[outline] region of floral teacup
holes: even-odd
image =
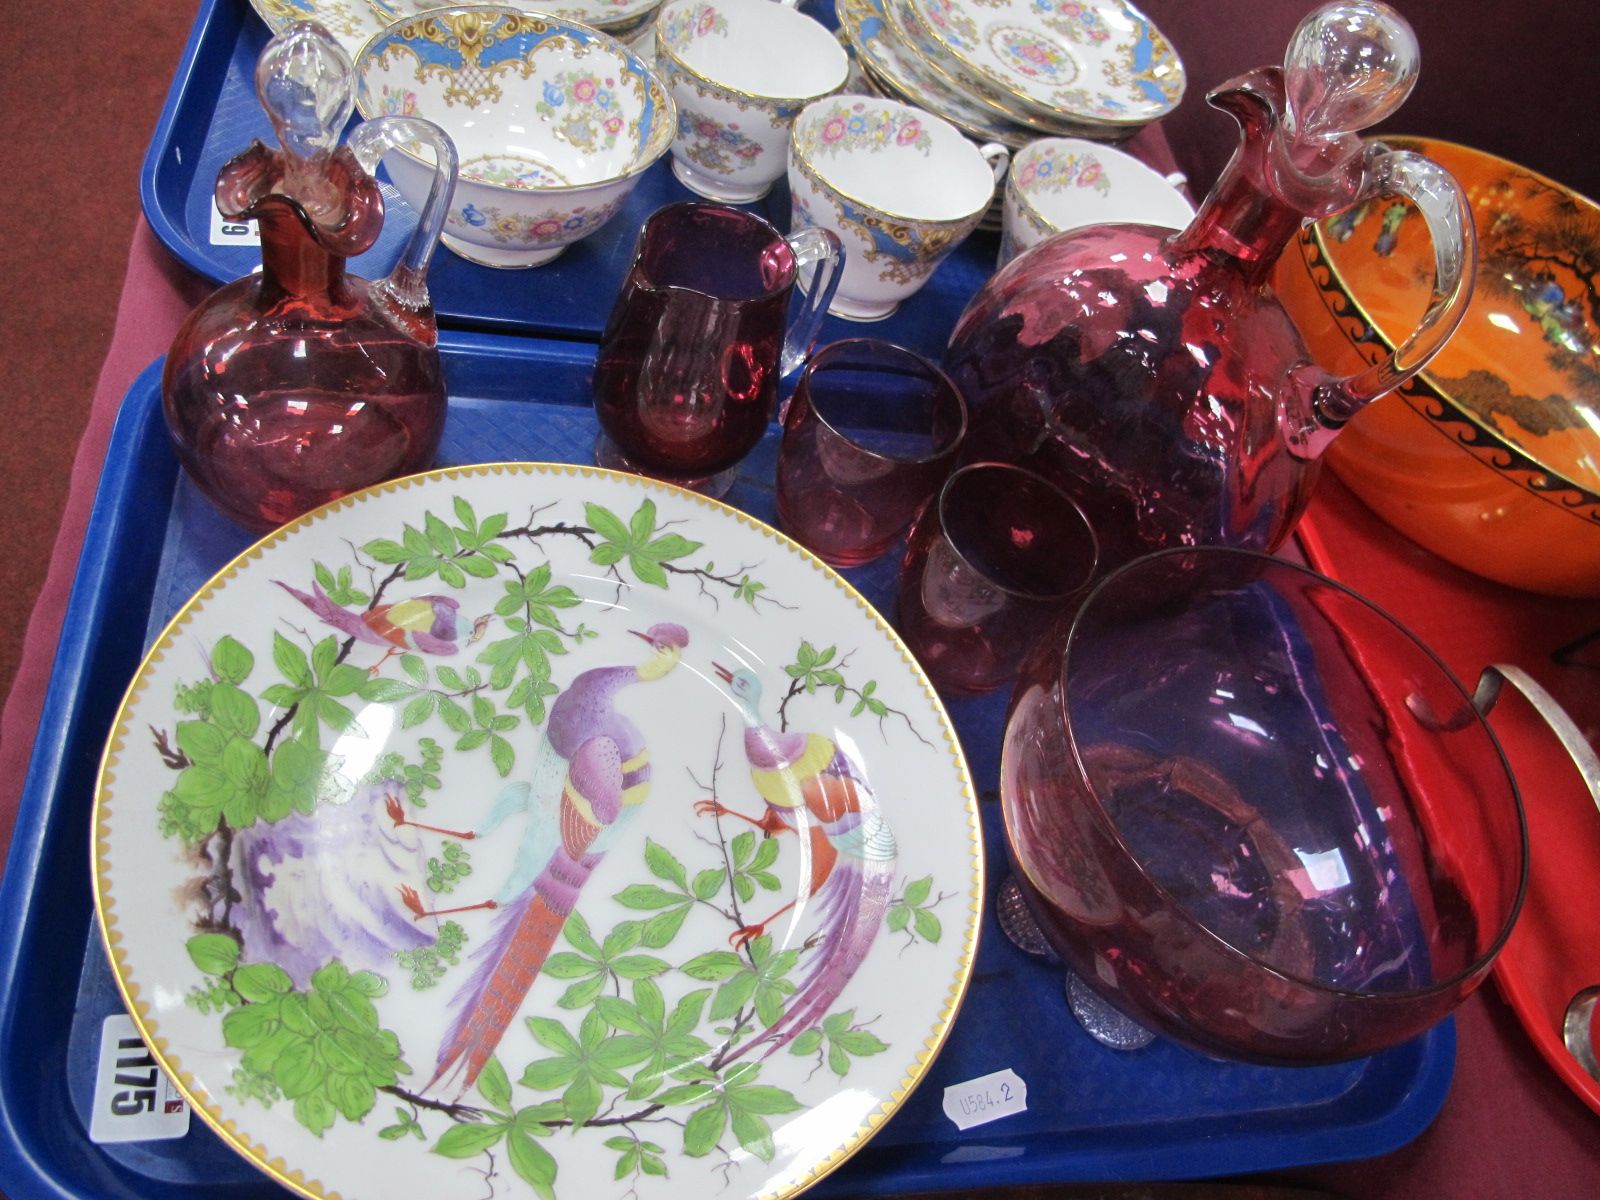
[[[505,7],[465,5],[435,10],[392,24],[365,44],[357,61],[359,110],[364,118],[393,113],[421,115],[444,127],[460,150],[460,173],[441,241],[462,258],[493,267],[529,267],[554,259],[565,247],[597,230],[620,210],[641,174],[670,148],[677,121],[673,101],[652,70],[619,42],[581,24]],[[432,166],[403,146],[384,157],[395,187],[416,208],[426,196]]]
[[[845,318],[869,322],[886,317],[924,284],[940,262],[976,228],[993,201],[996,184],[1005,172],[1009,151],[994,142],[979,148],[943,120],[920,109],[891,100],[851,95],[814,101],[796,119],[791,140],[788,175],[793,205],[793,229],[812,224],[833,230],[844,243],[847,254],[831,312]]]
[[[1001,266],[1032,245],[1061,231],[1108,222],[1146,224],[1181,229],[1187,225],[1196,210],[1178,187],[1185,181],[1182,175],[1163,176],[1124,152],[1083,140],[1067,138],[1047,138],[1031,142],[1016,154],[1005,185],[1002,241],[998,261]]]
[[[656,20],[656,63],[678,108],[678,131],[673,146],[673,173],[692,191],[714,199],[742,203],[760,199],[784,173],[791,122],[809,101],[837,92],[847,82],[849,58],[837,39],[821,24],[790,7],[797,0],[675,0],[663,6]]]

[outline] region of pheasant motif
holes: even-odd
[[[371,669],[374,674],[391,655],[413,648],[432,655],[454,656],[457,652],[459,602],[449,596],[425,595],[375,607],[359,613],[338,605],[313,581],[313,594],[308,594],[280,580],[275,582],[325,623],[356,640],[387,649],[384,657]]]
[[[426,1092],[455,1071],[461,1071],[461,1094],[474,1084],[523,1002],[573,910],[583,886],[645,800],[650,788],[649,754],[641,731],[613,706],[619,691],[636,683],[657,681],[674,670],[689,639],[683,627],[665,622],[635,635],[650,644],[650,656],[640,665],[595,668],[581,673],[555,702],[529,780],[503,789],[483,826],[470,831],[452,831],[407,820],[397,799],[387,809],[395,824],[467,839],[488,835],[514,814],[527,813],[528,821],[511,874],[495,897],[475,904],[428,912],[414,888],[402,887],[402,899],[417,919],[480,909],[501,910],[493,931],[474,956],[480,963],[455,998],[456,1014],[441,1044]]]
[[[896,841],[859,766],[832,740],[818,733],[782,732],[766,724],[760,715],[761,683],[750,670],[733,671],[713,663],[714,670],[728,685],[746,723],[744,745],[752,780],[768,807],[758,819],[733,811],[712,798],[696,802],[696,812],[736,817],[771,835],[790,832],[805,839],[800,861],[809,869],[795,898],[760,922],[742,927],[730,939],[737,947],[760,935],[781,914],[816,900],[820,925],[812,940],[821,946],[781,1018],[734,1054],[734,1058],[765,1045],[763,1057],[770,1056],[825,1016],[868,954],[888,908],[897,858]]]

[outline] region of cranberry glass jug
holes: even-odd
[[[215,191],[218,208],[227,219],[258,221],[263,269],[219,289],[192,313],[174,339],[163,373],[163,410],[180,462],[198,487],[229,517],[261,533],[350,491],[428,466],[438,448],[447,404],[425,272],[443,222],[456,175],[456,151],[441,129],[417,118],[389,117],[360,124],[342,149],[337,140],[353,110],[354,67],[344,50],[320,27],[303,22],[270,41],[257,64],[256,89],[282,147],[273,151],[258,141],[221,169]],[[345,260],[371,247],[385,218],[382,195],[372,174],[385,150],[421,144],[433,149],[436,178],[416,229],[391,276],[374,283],[346,273]]]
[[[1469,302],[1476,255],[1471,219],[1460,189],[1446,172],[1425,158],[1363,141],[1356,132],[1390,115],[1410,93],[1418,66],[1415,38],[1402,17],[1380,3],[1331,4],[1308,15],[1293,36],[1283,68],[1261,68],[1223,86],[1208,98],[1242,126],[1241,145],[1190,225],[1178,233],[1141,225],[1103,225],[1056,235],[1011,261],[987,283],[958,320],[944,363],[973,410],[964,459],[1021,462],[1052,479],[1080,503],[1096,528],[1105,570],[1157,547],[1216,544],[1272,551],[1287,537],[1309,498],[1320,454],[1357,409],[1419,371],[1456,328]],[[1393,354],[1350,378],[1335,378],[1310,360],[1299,334],[1267,286],[1274,262],[1302,223],[1389,193],[1411,198],[1427,219],[1435,250],[1435,288],[1419,329]]]

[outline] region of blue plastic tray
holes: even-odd
[[[0,1186],[14,1200],[48,1197],[238,1200],[283,1195],[197,1121],[183,1140],[96,1147],[86,1138],[99,1027],[120,1005],[93,924],[88,848],[90,812],[101,745],[144,648],[175,610],[250,539],[215,514],[179,474],[161,422],[158,366],[151,366],[131,388],[113,433],[25,786],[10,862],[0,889]],[[1288,1070],[1223,1064],[1163,1041],[1130,1055],[1105,1050],[1083,1033],[1064,1006],[1059,973],[1013,949],[986,915],[970,994],[945,1048],[922,1085],[878,1136],[816,1191],[817,1195],[857,1195],[1059,1181],[1204,1177],[1382,1154],[1415,1137],[1437,1115],[1453,1071],[1455,1042],[1451,1024],[1375,1058],[1331,1068]],[[453,333],[443,343],[453,400],[441,461],[452,463],[515,458],[586,461],[595,428],[588,400],[591,346]],[[993,887],[1005,876],[995,788],[1003,696],[949,706],[983,796]],[[1007,1067],[1018,1070],[1030,1088],[1028,1112],[960,1134],[940,1111],[944,1087]],[[775,434],[746,461],[731,501],[770,521]],[[892,612],[893,556],[847,574],[870,599]]]
[[[214,245],[212,239],[213,190],[219,167],[258,137],[275,146],[274,135],[254,93],[253,67],[271,32],[244,0],[203,0],[140,175],[143,209],[156,235],[179,260],[201,275],[220,283],[244,275],[259,265],[259,250],[252,246]],[[648,214],[670,202],[697,198],[675,179],[665,158],[646,171],[621,211],[601,230],[573,246],[547,266],[520,270],[498,270],[467,262],[441,246],[433,258],[428,284],[443,326],[597,341],[630,260],[639,230]],[[967,299],[994,268],[999,235],[978,231],[941,264],[927,284],[894,315],[870,326],[828,317],[822,335],[824,342],[867,332],[937,356]],[[386,182],[387,219],[375,247],[351,262],[353,272],[373,279],[388,274],[416,223],[415,213]],[[781,179],[767,198],[750,207],[783,230],[791,225],[788,187]],[[805,0],[805,6],[830,25],[834,22],[831,0]]]

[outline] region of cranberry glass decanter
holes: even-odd
[[[1176,233],[1142,225],[1102,225],[1056,235],[1016,258],[992,278],[962,313],[944,361],[973,411],[964,459],[1026,463],[1068,491],[1092,518],[1106,570],[1157,547],[1216,544],[1272,551],[1287,537],[1309,498],[1320,454],[1358,408],[1410,378],[1452,334],[1468,304],[1476,252],[1470,215],[1459,187],[1441,168],[1420,156],[1364,142],[1355,132],[1391,115],[1410,92],[1419,65],[1414,36],[1402,17],[1380,3],[1331,4],[1308,15],[1292,37],[1284,67],[1261,68],[1223,86],[1208,98],[1239,121],[1243,138],[1233,158],[1188,228]],[[1435,248],[1435,286],[1420,327],[1397,351],[1350,378],[1337,378],[1312,363],[1297,331],[1267,286],[1274,262],[1301,224],[1387,193],[1409,197],[1426,217]]]
[[[447,403],[425,273],[443,222],[456,175],[456,153],[446,134],[419,118],[388,117],[360,124],[342,149],[337,141],[353,110],[354,66],[340,45],[320,27],[303,22],[271,40],[258,62],[255,85],[282,147],[275,151],[257,141],[220,171],[215,193],[218,208],[228,220],[259,222],[262,270],[222,287],[190,314],[169,351],[163,375],[163,409],[180,462],[201,491],[233,520],[261,533],[355,489],[428,467],[438,447]],[[384,223],[383,199],[372,173],[387,149],[430,147],[436,167],[432,192],[398,265],[386,280],[370,282],[345,272],[345,260],[371,247]]]

